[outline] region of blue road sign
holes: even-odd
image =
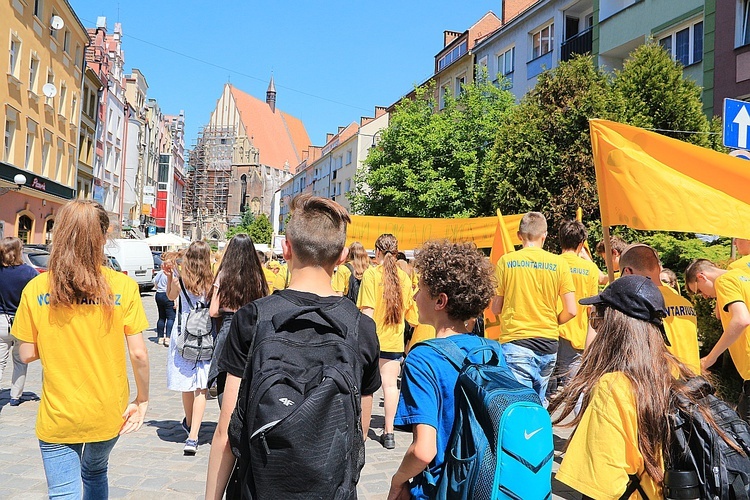
[[[157,227],[152,225],[148,227],[148,234],[151,235],[155,235]]]
[[[723,143],[726,147],[744,149],[748,148],[748,132],[750,128],[750,102],[732,99],[724,99],[723,120],[724,124],[723,131]]]

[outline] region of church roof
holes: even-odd
[[[307,149],[310,143],[309,136],[301,120],[277,109],[274,113],[268,104],[230,85],[230,89],[248,137],[259,151],[261,164],[268,165],[278,169],[283,169],[286,162],[291,169],[302,161],[302,152]]]

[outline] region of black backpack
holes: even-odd
[[[355,272],[353,266],[349,263],[344,264],[351,272],[348,285],[348,290],[345,296],[349,299],[356,304],[358,299],[359,290],[361,285],[361,279],[357,279],[355,276]]]
[[[362,376],[358,339],[358,329],[361,313],[351,301],[342,299],[333,305],[319,306],[300,306],[285,298],[283,291],[255,301],[251,306],[257,308],[257,325],[238,395],[238,401],[229,425],[229,438],[233,453],[238,459],[227,492],[227,498],[258,499],[356,499],[356,486],[364,461],[364,444],[361,423],[361,404],[358,386]]]
[[[717,499],[749,499],[750,490],[750,426],[725,402],[713,394],[714,388],[703,377],[694,377],[685,383],[702,406],[706,407],[723,433],[741,449],[742,453],[729,446],[725,441],[684,396],[677,395],[673,411],[669,416],[672,435],[670,463],[666,464],[666,469],[696,471],[700,480],[702,493],[700,498]]]

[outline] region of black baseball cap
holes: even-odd
[[[648,277],[633,275],[627,275],[619,278],[613,282],[599,294],[595,296],[582,299],[578,302],[583,305],[597,305],[602,304],[617,310],[630,317],[651,323],[657,326],[662,333],[666,345],[671,346],[666,334],[663,324],[663,318],[667,317],[667,312],[663,296],[656,285]]]

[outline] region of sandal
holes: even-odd
[[[164,340],[163,344],[165,347],[169,347],[170,343],[170,339],[167,337],[165,337]]]

